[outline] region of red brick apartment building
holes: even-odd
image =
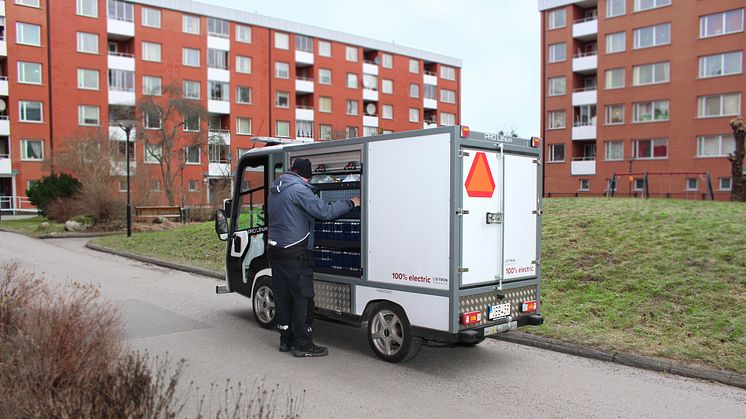
[[[727,157],[735,147],[728,121],[741,113],[746,81],[743,70],[746,35],[744,31],[744,0],[539,0],[542,28],[542,135],[545,145],[545,194],[552,196],[601,195],[615,187],[618,195],[640,195],[646,186],[652,196],[701,199],[707,191],[707,175],[709,171],[715,198],[727,199],[731,185],[730,165]]]
[[[0,0],[0,187],[2,209],[29,208],[24,195],[28,185],[50,172],[52,156],[65,142],[94,130],[105,130],[123,153],[127,147],[124,131],[110,120],[110,106],[135,106],[144,94],[159,95],[166,85],[183,86],[183,95],[202,104],[210,116],[190,129],[208,131],[204,144],[184,150],[186,165],[177,194],[188,196],[187,202],[202,203],[218,198],[210,195],[212,182],[225,182],[238,155],[257,144],[253,137],[279,137],[324,140],[460,124],[460,60],[399,45],[188,0]],[[134,140],[132,166],[151,170],[141,144]],[[161,122],[144,119],[138,129],[156,128]]]

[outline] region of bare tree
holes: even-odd
[[[146,160],[154,161],[158,164],[163,182],[163,190],[166,195],[169,205],[175,205],[175,185],[186,164],[184,153],[184,146],[207,145],[207,136],[201,126],[207,116],[207,112],[200,102],[184,98],[182,92],[181,87],[176,84],[164,86],[160,96],[149,95],[142,98],[137,105],[137,110],[144,120],[143,129],[138,130],[138,138],[143,140]]]
[[[735,152],[729,156],[732,172],[732,180],[731,201],[742,201],[746,202],[746,179],[744,176],[744,158],[746,155],[745,143],[746,131],[746,127],[742,116],[739,116],[730,121],[730,125],[733,131],[735,142]]]

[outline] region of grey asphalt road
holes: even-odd
[[[277,351],[278,337],[275,332],[261,329],[254,324],[249,300],[237,295],[216,295],[214,289],[218,282],[213,279],[165,269],[90,250],[84,247],[85,239],[34,240],[17,234],[0,232],[0,264],[15,260],[23,268],[40,273],[54,283],[69,281],[100,284],[103,297],[122,307],[130,344],[135,349],[146,349],[153,354],[168,353],[188,361],[184,382],[192,381],[202,389],[209,389],[210,383],[225,384],[227,379],[251,384],[265,377],[270,386],[279,385],[284,394],[305,392],[304,417],[517,417],[746,417],[746,391],[732,387],[673,376],[492,340],[473,348],[424,348],[416,359],[406,364],[394,365],[378,361],[368,347],[364,330],[320,321],[315,324],[316,341],[331,348],[328,358],[298,359]]]

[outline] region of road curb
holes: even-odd
[[[108,236],[113,235],[122,234],[122,232],[92,232],[84,233],[86,232],[74,233],[63,233],[59,234],[52,233],[39,236],[32,235],[27,233],[15,230],[10,229],[0,228],[0,232],[14,233],[37,239],[55,239],[78,238],[91,238]]]
[[[159,266],[181,271],[209,277],[219,279],[223,279],[226,277],[223,273],[211,270],[184,265],[161,260],[124,251],[116,250],[94,244],[89,241],[84,245],[88,248],[97,251],[107,253],[148,263]]]
[[[700,366],[691,366],[664,359],[649,357],[623,352],[608,352],[573,344],[550,338],[519,332],[513,332],[494,336],[495,339],[509,342],[568,354],[628,366],[692,378],[717,382],[732,386],[746,389],[746,375],[733,372]]]

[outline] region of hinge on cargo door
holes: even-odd
[[[533,209],[532,214],[537,215],[543,215],[543,209],[536,209],[538,210],[534,210]]]
[[[460,208],[459,207],[456,211],[456,215],[460,216],[464,215],[468,215],[469,214],[469,210],[464,209]]]
[[[542,159],[535,159],[533,160],[532,161],[532,162],[540,166],[542,165],[541,160]]]
[[[540,263],[540,261],[538,260],[535,260],[531,261],[531,264],[537,265],[537,267]]]
[[[458,267],[457,269],[457,273],[460,274],[466,273],[469,272],[469,268],[463,267]]]
[[[499,213],[493,213],[487,212],[486,215],[486,223],[489,224],[501,224],[503,221],[503,214],[498,212]]]
[[[466,157],[470,156],[470,153],[466,151],[462,150],[459,150],[458,152],[458,156],[461,157]]]

